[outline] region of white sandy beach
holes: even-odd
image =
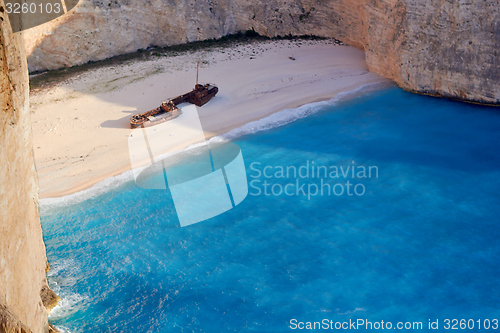
[[[125,63],[87,71],[56,86],[32,93],[31,102],[35,156],[39,180],[41,198],[59,197],[86,189],[100,181],[127,171],[130,167],[127,142],[130,134],[129,119],[132,114],[153,109],[163,101],[192,90],[196,76],[196,62],[201,60],[200,83],[212,82],[218,85],[220,90],[217,96],[199,110],[200,119],[207,137],[218,135],[281,110],[293,108],[309,103],[329,99],[342,92],[351,91],[365,84],[387,80],[367,70],[363,51],[352,47],[336,45],[331,41],[282,40],[278,41],[259,42],[222,49],[203,50],[170,57],[160,57],[154,60],[142,61],[136,60]],[[289,60],[290,55],[297,60]]]

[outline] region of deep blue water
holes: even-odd
[[[349,182],[364,185],[365,195],[317,195],[310,198],[301,194],[272,196],[250,194],[241,204],[220,216],[181,229],[169,191],[142,190],[130,181],[107,193],[78,204],[48,210],[41,217],[51,270],[50,284],[63,297],[63,306],[56,308],[51,317],[52,323],[73,332],[289,332],[291,319],[304,322],[327,319],[336,322],[364,319],[374,322],[422,322],[426,332],[429,320],[439,320],[439,329],[444,331],[445,319],[474,319],[476,331],[480,320],[500,318],[500,155],[500,109],[410,94],[397,88],[390,88],[331,106],[324,106],[320,112],[281,127],[242,137],[235,141],[243,153],[249,182],[258,174],[249,167],[256,161],[260,167],[301,166],[314,162],[317,166],[377,166],[378,177],[325,179],[330,185]],[[272,177],[266,180],[277,189],[297,179]],[[305,184],[318,184],[320,179],[298,179]],[[258,192],[250,186],[250,193]]]

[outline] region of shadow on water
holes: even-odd
[[[321,112],[300,120],[302,128],[308,132],[298,137],[288,136],[274,137],[272,142],[266,139],[265,131],[263,136],[252,137],[252,145],[273,146],[277,149],[285,149],[291,152],[313,152],[319,154],[335,156],[339,155],[357,161],[368,159],[375,162],[410,164],[472,172],[485,172],[498,169],[500,162],[500,156],[495,152],[500,151],[500,107],[483,106],[445,99],[419,95],[406,92],[399,88],[391,88],[342,102]],[[315,127],[317,117],[321,117],[324,123],[324,128],[317,130],[308,130],[309,125]],[[287,131],[293,127],[293,123],[270,131]],[[324,142],[329,144],[317,146],[316,142]],[[245,141],[247,137],[242,137],[237,141]]]
[[[500,168],[499,152],[500,114],[495,109],[410,94],[398,89],[388,89],[336,105],[289,125],[242,137],[234,142],[242,149],[246,165],[258,161],[272,165],[290,164],[301,166],[310,158],[327,165],[348,164],[353,160],[360,164],[381,165],[381,174],[396,164],[403,170],[400,174],[386,174],[367,184],[367,195],[357,198],[325,196],[309,200],[303,196],[249,196],[237,207],[216,217],[185,228],[180,228],[170,190],[143,190],[130,181],[100,196],[42,217],[49,259],[70,258],[82,267],[80,274],[62,272],[60,276],[68,275],[78,282],[61,289],[92,296],[78,313],[56,320],[55,324],[97,331],[123,331],[124,327],[134,327],[142,331],[175,332],[185,330],[209,332],[234,331],[281,332],[289,329],[287,325],[292,315],[321,320],[324,316],[341,321],[363,317],[373,320],[403,318],[445,318],[451,314],[497,317],[498,294],[490,292],[498,289],[498,202],[497,178],[489,188],[487,177],[483,177],[477,189],[466,188],[478,173],[498,172]],[[410,191],[400,186],[398,177],[410,178],[421,172],[421,178],[403,179],[410,184]],[[463,179],[458,186],[449,180]],[[272,179],[285,185],[288,180]]]

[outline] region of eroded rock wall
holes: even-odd
[[[395,80],[400,86],[410,91],[455,98],[482,103],[500,104],[500,6],[497,0],[485,0],[472,2],[460,0],[456,1],[442,0],[417,1],[413,0],[395,1],[367,1],[369,27],[365,44],[366,57],[370,70]]]
[[[28,99],[28,73],[22,38],[19,34],[12,34],[4,8],[4,1],[0,0],[0,331],[11,332],[47,332],[49,328],[46,309],[42,302],[41,293],[46,284],[46,257],[37,205],[38,201],[38,188],[33,153],[31,127]]]
[[[47,24],[27,31],[25,42],[29,56],[30,71],[48,70],[76,65],[154,46],[163,46],[220,37],[231,33],[252,29],[265,36],[312,34],[325,37],[334,37],[365,50],[369,67],[372,71],[392,79],[407,90],[494,104],[500,103],[500,65],[499,61],[500,43],[500,7],[497,0],[466,1],[460,0],[279,0],[82,0],[78,6],[67,15]]]

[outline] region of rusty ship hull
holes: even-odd
[[[179,109],[174,105],[167,103],[163,103],[158,108],[148,111],[144,113],[138,114],[133,115],[130,120],[130,125],[132,129],[140,127],[146,127],[156,125],[175,118],[181,113]]]
[[[161,106],[155,109],[142,113],[133,115],[130,120],[131,129],[132,128],[152,126],[172,119],[176,117],[181,113],[177,106],[182,103],[190,103],[200,107],[204,105],[214,97],[218,92],[218,87],[213,84],[204,84],[206,85],[196,84],[195,88],[190,92],[171,99],[167,102],[163,102]]]
[[[194,89],[190,92],[172,99],[171,100],[176,106],[180,104],[185,102],[189,103],[194,104],[199,107],[203,106],[209,101],[216,95],[218,91],[218,87],[213,84],[209,84],[201,85],[197,84]]]

